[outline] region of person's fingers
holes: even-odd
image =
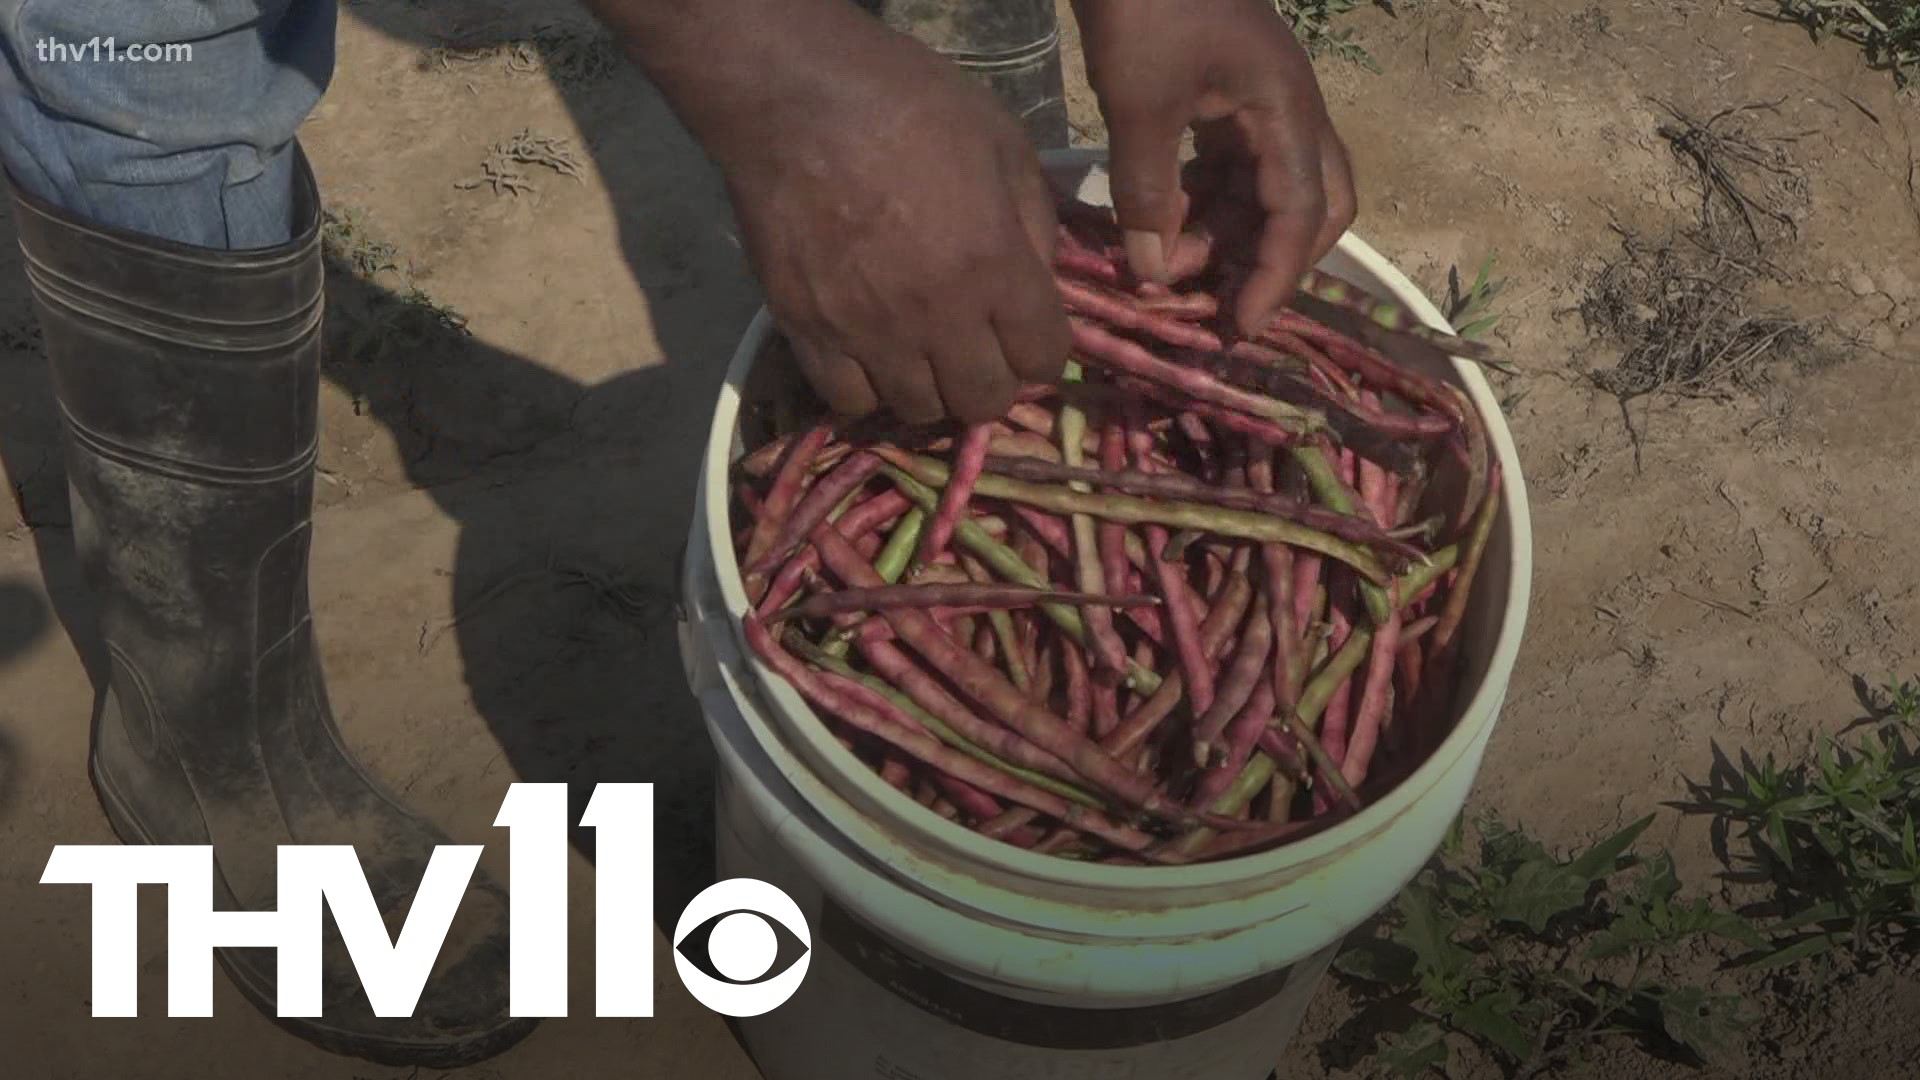
[[[1182,231],[1176,238],[1173,247],[1167,257],[1167,270],[1170,281],[1175,283],[1187,280],[1201,273],[1210,263],[1215,249],[1216,235],[1212,230],[1203,226]]]
[[[881,402],[898,420],[910,425],[932,423],[943,418],[947,411],[929,360],[926,353],[877,350],[861,357],[861,364]]]
[[[1225,179],[1228,165],[1244,160],[1247,152],[1245,128],[1230,114],[1223,117],[1201,121],[1193,125],[1194,136],[1195,162],[1209,167],[1211,174],[1220,179]]]
[[[830,409],[844,416],[855,417],[868,415],[878,408],[879,399],[864,369],[844,353],[836,349],[818,344],[808,339],[795,337],[789,339],[796,362],[803,375]]]
[[[1276,310],[1297,293],[1301,276],[1313,264],[1313,247],[1328,218],[1319,133],[1314,114],[1283,107],[1248,114],[1248,144],[1253,154],[1258,200],[1265,214],[1254,259],[1254,268],[1237,300],[1236,318],[1243,333],[1258,333]]]
[[[1008,281],[993,312],[992,327],[999,344],[999,350],[1013,378],[1020,384],[1055,384],[1062,377],[1069,354],[1071,335],[1066,316],[1051,276],[1037,267],[1033,274],[1021,274]]]
[[[1003,162],[1002,170],[1018,221],[1033,251],[1046,266],[1051,264],[1059,234],[1059,222],[1054,194],[1046,179],[1037,157],[1028,144],[1021,143],[1013,160]]]
[[[1016,214],[1036,256],[1035,260],[1015,259],[1013,272],[1003,281],[999,301],[994,307],[989,334],[997,340],[996,349],[1015,383],[1052,384],[1062,376],[1069,347],[1069,332],[1050,269],[1058,232],[1054,196],[1038,166],[1009,178]],[[999,408],[1003,413],[1017,384]]]
[[[1110,182],[1117,218],[1124,231],[1130,267],[1143,279],[1166,284],[1166,248],[1181,226],[1186,206],[1180,179],[1179,149],[1187,118],[1174,109],[1134,107],[1108,114],[1111,147]]]
[[[944,326],[930,339],[935,342],[931,363],[933,375],[949,414],[966,424],[984,423],[1003,415],[1021,386],[1008,365],[990,321],[983,318]]]
[[[1253,241],[1264,215],[1259,206],[1251,155],[1237,120],[1228,118],[1195,124],[1195,159],[1189,163],[1183,178],[1191,200],[1186,227],[1169,256],[1169,275],[1176,281],[1186,280],[1223,261],[1249,262],[1252,258]]]
[[[1325,221],[1313,247],[1312,262],[1316,263],[1334,248],[1353,223],[1357,215],[1357,195],[1348,151],[1330,123],[1322,129],[1321,150],[1322,185],[1326,202]]]
[[[1229,263],[1251,263],[1255,239],[1265,215],[1258,202],[1253,179],[1253,168],[1243,153],[1237,157],[1224,157],[1221,143],[1214,141],[1205,174],[1206,197],[1195,197],[1186,229],[1182,232],[1169,259],[1169,269],[1175,281],[1186,280],[1210,268]]]

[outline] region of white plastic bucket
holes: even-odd
[[[794,690],[747,652],[738,623],[747,605],[731,543],[727,466],[741,451],[737,429],[746,377],[773,330],[763,311],[736,350],[712,425],[685,566],[682,653],[720,759],[719,876],[761,878],[789,892],[814,929],[811,967],[800,994],[772,1014],[741,1021],[744,1038],[768,1080],[973,1080],[986,1077],[1262,1080],[1291,1036],[1340,938],[1385,905],[1430,857],[1466,800],[1500,709],[1523,630],[1530,592],[1531,534],[1525,487],[1508,430],[1479,370],[1462,362],[1433,370],[1465,388],[1481,412],[1503,469],[1503,505],[1463,631],[1461,711],[1454,728],[1432,756],[1400,784],[1350,820],[1275,850],[1223,862],[1181,867],[1119,867],[1057,859],[985,839],[927,811],[856,762]],[[1392,297],[1434,327],[1447,323],[1409,281],[1363,242],[1348,235],[1322,266],[1370,291]],[[1105,182],[1097,153],[1069,152],[1048,157],[1057,185],[1104,202]]]

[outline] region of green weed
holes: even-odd
[[[1920,813],[1920,752],[1912,740],[1920,710],[1920,689],[1904,682],[1883,687],[1874,714],[1860,724],[1871,730],[1847,744],[1836,738],[1824,739],[1814,759],[1782,767],[1770,754],[1762,762],[1744,761],[1736,778],[1708,798],[1703,808],[1743,827],[1753,869],[1774,887],[1782,921],[1772,928],[1779,940],[1754,966],[1773,969],[1847,946],[1854,964],[1870,970],[1920,943],[1920,844],[1916,843],[1915,816]]]
[[[1368,0],[1274,0],[1275,7],[1291,21],[1295,34],[1314,57],[1327,56],[1357,64],[1376,74],[1383,70],[1363,47],[1353,40],[1353,28],[1334,29],[1335,20],[1367,4]],[[1393,4],[1381,2],[1376,4],[1392,12]]]
[[[1873,67],[1891,72],[1898,83],[1906,87],[1920,72],[1920,0],[1778,0],[1779,18],[1805,26],[1816,40],[1837,36],[1860,47]]]
[[[332,358],[377,366],[419,360],[431,344],[467,333],[465,317],[435,301],[415,283],[412,266],[403,264],[394,245],[378,237],[360,210],[348,208],[324,214],[321,230],[323,256],[329,275],[329,313]]]
[[[1475,338],[1487,333],[1498,321],[1499,315],[1492,313],[1492,304],[1507,284],[1507,279],[1493,279],[1492,273],[1497,261],[1497,254],[1490,254],[1482,261],[1472,287],[1463,289],[1458,267],[1449,267],[1447,296],[1442,306],[1443,313],[1459,337]]]
[[[1597,1039],[1626,1037],[1664,1048],[1679,1045],[1704,1062],[1733,1061],[1747,1020],[1737,996],[1660,979],[1660,958],[1702,935],[1723,938],[1752,950],[1765,949],[1769,940],[1744,918],[1699,899],[1683,901],[1671,858],[1664,852],[1635,857],[1630,849],[1653,819],[1650,815],[1574,857],[1557,858],[1526,833],[1489,818],[1477,825],[1478,849],[1470,853],[1459,825],[1434,864],[1405,889],[1374,935],[1351,940],[1335,969],[1411,1006],[1411,1016],[1378,1050],[1379,1063],[1397,1077],[1449,1067],[1449,1035],[1475,1043],[1516,1078],[1584,1060]]]

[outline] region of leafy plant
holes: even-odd
[[[1689,940],[1709,934],[1751,949],[1765,949],[1768,940],[1743,918],[1700,899],[1683,902],[1670,855],[1630,856],[1630,850],[1652,820],[1650,815],[1574,857],[1558,859],[1530,835],[1489,818],[1477,824],[1478,850],[1470,856],[1459,824],[1434,864],[1405,889],[1375,935],[1353,941],[1335,962],[1337,971],[1410,1003],[1413,1017],[1381,1043],[1377,1059],[1392,1075],[1413,1076],[1450,1064],[1449,1036],[1464,1037],[1502,1064],[1510,1076],[1527,1077],[1581,1059],[1597,1038],[1620,1035],[1663,1046],[1677,1044],[1704,1061],[1724,1063],[1736,1056],[1736,1039],[1745,1023],[1738,997],[1691,985],[1670,985],[1658,977],[1660,958]]]
[[[1873,66],[1891,72],[1900,85],[1907,86],[1920,71],[1920,0],[1777,0],[1781,19],[1804,25],[1816,40],[1836,36],[1860,46]]]
[[[400,286],[397,291],[386,288],[329,289],[329,332],[335,337],[330,356],[378,366],[414,360],[425,354],[434,342],[467,334],[465,317],[435,300],[415,284],[411,264],[403,264],[395,246],[377,236],[363,214],[352,208],[324,213],[321,229],[323,259],[330,278],[372,282],[389,278]]]
[[[1444,315],[1460,337],[1475,338],[1487,332],[1498,322],[1499,316],[1491,311],[1494,300],[1507,285],[1507,279],[1493,279],[1491,275],[1497,261],[1497,254],[1490,254],[1482,261],[1472,286],[1463,290],[1458,266],[1449,267],[1447,296],[1443,306]]]
[[[1884,687],[1867,735],[1844,747],[1838,739],[1825,739],[1814,760],[1782,768],[1771,755],[1760,762],[1744,762],[1737,779],[1708,801],[1706,808],[1746,827],[1745,838],[1757,868],[1774,883],[1785,918],[1775,930],[1784,936],[1773,950],[1753,962],[1760,967],[1779,967],[1848,944],[1855,960],[1870,969],[1920,942],[1920,845],[1916,844],[1915,814],[1920,814],[1920,754],[1911,738],[1920,712],[1920,689],[1905,682]]]
[[[1333,57],[1357,64],[1376,74],[1383,70],[1364,48],[1352,40],[1353,32],[1351,28],[1335,30],[1332,23],[1335,19],[1363,6],[1368,0],[1274,0],[1275,7],[1291,21],[1295,34],[1312,55]],[[1380,3],[1387,11],[1392,11],[1391,3]]]
[[[356,208],[324,211],[320,232],[323,248],[327,258],[354,275],[364,278],[373,278],[384,272],[399,270],[397,250],[394,245],[374,236],[363,212]]]

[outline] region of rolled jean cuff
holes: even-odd
[[[272,247],[290,239],[293,226],[293,139],[332,77],[336,0],[0,0],[0,162],[18,187],[85,220],[215,250]],[[127,56],[138,46],[142,61]]]

